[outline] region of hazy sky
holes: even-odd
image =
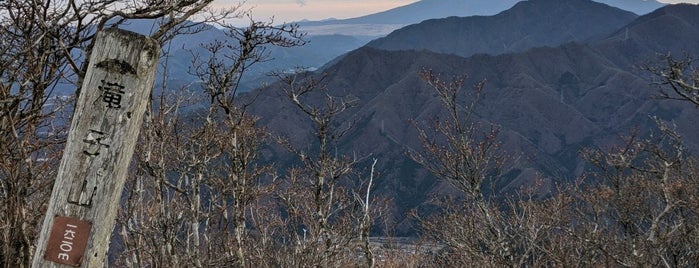
[[[274,15],[274,22],[278,23],[296,21],[303,19],[318,20],[329,18],[350,18],[373,13],[416,2],[416,0],[247,0],[245,6],[248,8],[252,7],[254,17],[259,20],[266,20]],[[221,7],[241,2],[238,0],[214,0],[216,6]],[[677,3],[684,2],[698,4],[699,0],[659,0],[660,2],[669,3]]]
[[[413,0],[247,0],[244,7],[253,8],[253,15],[258,19],[266,19],[272,16],[275,17],[274,21],[279,23],[284,22],[298,21],[303,19],[316,20],[331,18],[350,18],[374,13],[409,4],[417,1]],[[214,4],[220,7],[232,3],[234,4],[240,2],[237,0],[215,0]]]

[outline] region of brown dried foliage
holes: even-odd
[[[211,58],[196,58],[192,70],[200,78],[205,98],[195,97],[186,90],[156,96],[147,116],[123,199],[112,251],[112,265],[147,267],[329,267],[414,266],[435,267],[550,267],[691,267],[699,265],[699,177],[696,158],[690,156],[673,126],[659,120],[653,136],[630,135],[621,146],[607,150],[586,150],[583,154],[596,169],[571,185],[561,186],[546,199],[536,197],[538,183],[509,196],[497,196],[488,190],[487,184],[500,179],[500,170],[506,162],[498,142],[498,128],[477,122],[474,109],[485,84],[477,84],[468,95],[462,91],[465,79],[457,77],[447,83],[428,70],[420,73],[444,104],[447,117],[426,128],[416,123],[424,149],[410,152],[410,157],[460,192],[458,196],[438,198],[441,212],[429,215],[413,213],[421,231],[421,240],[404,243],[374,242],[369,237],[372,225],[381,208],[370,195],[377,171],[362,172],[356,167],[364,160],[335,153],[338,142],[352,126],[352,122],[339,122],[340,115],[353,106],[349,98],[332,96],[319,80],[299,73],[281,77],[287,98],[311,123],[314,141],[304,147],[269,135],[246,110],[248,104],[237,97],[239,81],[252,64],[268,59],[267,45],[292,46],[304,44],[297,27],[252,21],[249,27],[239,28],[221,23],[230,38],[206,46]],[[120,25],[130,19],[162,19],[151,36],[164,43],[176,35],[201,31],[201,23],[183,23],[196,14],[209,23],[245,14],[238,8],[216,12],[206,9],[211,0],[171,1],[135,1],[113,0],[87,1],[34,1],[0,0],[0,147],[0,267],[27,267],[32,258],[34,244],[66,134],[65,120],[73,99],[53,98],[52,92],[59,83],[79,84],[89,63],[80,61],[88,57],[94,30]],[[678,61],[668,56],[661,67],[647,67],[659,80],[662,98],[683,100],[697,105],[697,73],[690,59]],[[260,164],[260,148],[275,142],[284,146],[298,158],[298,165],[280,173],[274,166]],[[182,112],[203,101],[207,108],[196,114]]]
[[[425,152],[414,155],[414,159],[424,165],[438,177],[453,184],[464,197],[457,202],[452,198],[445,198],[442,213],[430,216],[415,214],[424,234],[443,247],[435,256],[435,266],[467,266],[475,264],[480,267],[547,267],[551,266],[574,267],[689,267],[698,265],[697,248],[699,244],[697,195],[699,191],[699,180],[696,159],[690,156],[674,128],[656,118],[657,132],[644,140],[635,135],[626,138],[623,145],[606,151],[587,149],[583,154],[597,169],[574,184],[560,188],[547,199],[537,199],[531,195],[537,187],[520,190],[516,196],[506,197],[505,202],[499,202],[481,192],[488,175],[498,173],[489,170],[494,167],[497,151],[488,151],[483,148],[496,148],[496,138],[478,140],[473,137],[477,129],[453,116],[448,120],[435,124],[435,133],[446,138],[437,140],[421,131]],[[423,77],[438,93],[451,113],[460,109],[455,100],[462,83],[444,83],[429,72],[423,72]],[[669,84],[687,89],[673,91],[694,92],[693,86],[682,82],[687,79],[661,76]],[[467,115],[473,111],[466,109]]]

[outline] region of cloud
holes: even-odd
[[[306,0],[296,0],[296,3],[300,6],[305,6],[306,4]]]

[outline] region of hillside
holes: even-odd
[[[635,65],[647,61],[649,55],[659,54],[663,55],[669,52],[679,57],[687,53],[692,54],[697,49],[696,45],[699,41],[699,18],[695,15],[699,5],[679,4],[657,10],[630,23],[606,38],[595,43],[604,51],[608,51],[606,56],[624,65]]]
[[[513,8],[493,16],[481,17],[451,18],[430,20],[398,30],[385,37],[370,42],[367,46],[387,50],[427,50],[441,53],[454,54],[467,57],[479,53],[483,53],[495,55],[505,53],[522,51],[532,47],[543,46],[554,46],[573,41],[586,41],[592,38],[606,36],[637,17],[632,13],[592,1],[582,0],[561,1],[557,0],[532,0],[517,3]]]
[[[423,126],[441,115],[440,104],[433,92],[416,74],[426,67],[446,77],[468,74],[467,86],[485,79],[487,84],[474,119],[484,126],[492,125],[499,128],[503,151],[510,156],[503,178],[495,183],[497,193],[505,193],[532,183],[534,179],[544,178],[541,195],[551,191],[555,182],[567,182],[584,174],[590,167],[578,156],[582,148],[606,148],[618,142],[618,136],[636,128],[646,134],[654,130],[650,115],[673,121],[688,140],[688,146],[694,150],[698,149],[699,141],[693,133],[699,131],[693,121],[696,108],[676,102],[662,102],[651,98],[658,88],[649,84],[649,76],[630,63],[638,64],[655,59],[655,53],[682,50],[694,55],[699,53],[699,41],[694,33],[699,29],[694,23],[699,15],[699,6],[684,5],[667,7],[637,19],[610,32],[617,32],[602,41],[570,43],[559,46],[525,49],[521,52],[496,55],[477,55],[465,57],[428,51],[389,51],[366,47],[352,52],[325,70],[325,82],[333,95],[359,99],[358,105],[342,116],[339,121],[352,120],[356,125],[336,146],[338,151],[356,155],[370,155],[379,159],[378,169],[381,173],[381,179],[377,186],[377,194],[392,199],[391,213],[397,221],[405,225],[405,212],[411,208],[429,207],[425,202],[431,195],[445,189],[429,174],[404,155],[407,150],[420,148],[416,131],[410,122],[414,121]],[[262,91],[252,110],[272,132],[291,137],[293,143],[304,147],[310,136],[308,123],[280,94],[277,84]],[[527,8],[533,12],[544,10],[567,11],[549,0],[531,1],[542,6]],[[629,36],[620,42],[617,37],[628,28]],[[281,151],[268,151],[278,159],[285,159]],[[571,0],[566,2],[594,7],[598,5]],[[534,18],[542,13],[513,13]],[[606,14],[618,14],[616,10]]]

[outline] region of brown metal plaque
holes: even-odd
[[[77,219],[68,217],[56,216],[52,226],[44,257],[48,261],[77,267],[81,265],[87,244],[91,229],[91,223]]]

